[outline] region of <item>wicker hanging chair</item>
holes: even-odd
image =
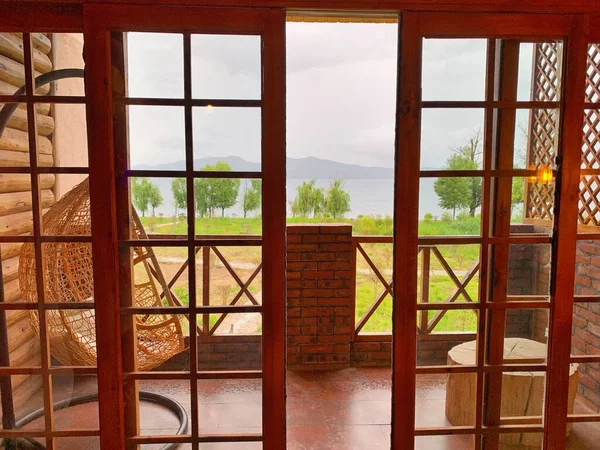
[[[91,243],[71,242],[53,242],[43,244],[44,263],[45,301],[55,303],[94,302]],[[47,310],[47,332],[52,356],[63,364],[71,366],[96,365],[97,348],[95,330],[96,325],[94,309]],[[184,338],[179,316],[167,314],[135,315],[137,338],[137,370],[145,371],[156,367],[184,350]],[[45,235],[68,236],[91,235],[89,184],[87,178],[70,191],[51,207],[43,217],[43,231]],[[162,274],[152,248],[134,247],[132,256],[134,277],[134,307],[175,306],[175,302]],[[24,244],[21,250],[19,265],[19,280],[23,301],[37,302],[34,244]],[[147,238],[137,214],[132,210],[132,226],[134,238]],[[34,328],[39,334],[39,324],[37,312],[31,311],[31,321]]]

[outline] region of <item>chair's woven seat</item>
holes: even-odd
[[[45,293],[45,303],[76,303],[98,301],[103,299],[94,299],[91,243],[79,242],[53,242],[43,244]],[[47,311],[46,322],[47,335],[50,343],[50,352],[61,364],[76,366],[97,365],[96,328],[95,311],[91,309],[55,309]],[[184,349],[184,338],[178,315],[157,314],[135,316],[138,343],[137,356],[137,370],[149,370],[161,364]],[[89,184],[87,179],[75,187],[50,208],[43,218],[43,234],[53,236],[76,236],[91,235]],[[161,269],[153,261],[147,248],[132,248],[134,295],[134,304],[139,307],[168,306],[171,297],[166,286],[162,286],[155,274]],[[23,301],[38,302],[36,283],[35,253],[33,244],[24,244],[21,250],[19,265],[19,281]],[[145,234],[137,217],[132,210],[134,238],[139,238]],[[31,311],[31,321],[34,328],[39,334],[39,319],[36,311]]]

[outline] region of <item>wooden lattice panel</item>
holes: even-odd
[[[586,102],[600,102],[600,44],[591,44],[588,49],[587,71],[587,75],[585,96]]]
[[[580,183],[580,193],[578,218],[580,225],[598,226],[600,223],[600,202],[598,201],[600,194],[600,176],[588,176],[583,178]]]
[[[588,109],[584,111],[582,153],[582,159],[581,168],[586,169],[600,169],[600,109]],[[579,206],[578,218],[580,225],[595,226],[600,226],[600,176],[588,176],[582,178],[580,183]],[[585,98],[585,102],[600,102],[600,44],[591,44],[588,49]]]
[[[556,109],[533,109],[530,114],[528,137],[527,164],[529,168],[539,168],[552,167],[555,161],[557,142],[558,119]],[[536,44],[534,52],[534,62],[532,80],[532,101],[559,101],[560,83],[560,66],[562,46],[555,42]],[[526,219],[552,220],[554,201],[554,184],[545,184],[534,182],[526,182],[524,213]]]

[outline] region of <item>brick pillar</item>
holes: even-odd
[[[351,316],[353,312],[351,295],[354,276],[352,264],[351,226],[335,224],[314,224],[309,225],[287,225],[287,344],[288,368],[297,369],[325,369],[350,367]]]

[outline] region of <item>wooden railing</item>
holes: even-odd
[[[197,306],[210,308],[210,312],[204,313],[198,311],[198,316],[202,318],[202,323],[196,325],[199,334],[208,335],[213,335],[231,312],[262,312],[262,305],[250,291],[249,287],[262,270],[262,261],[256,266],[248,278],[244,281],[225,257],[219,248],[236,246],[251,247],[260,247],[262,243],[262,237],[251,235],[202,235],[195,238],[200,239],[207,245],[195,247],[195,256],[201,252],[202,258],[202,277],[201,290],[197,285],[197,292],[202,292],[202,303]],[[211,254],[216,256],[219,261],[231,276],[239,288],[238,292],[232,298],[227,305],[216,307],[210,303],[211,293],[210,277],[211,271]],[[176,293],[174,289],[177,282],[189,267],[189,258],[185,260],[167,283],[167,289],[161,293],[161,297],[170,296],[176,305],[184,306],[183,302]],[[154,234],[147,237],[151,239],[177,239],[182,237],[178,235]],[[243,306],[237,305],[244,296],[249,300],[251,305]],[[211,327],[210,314],[221,314]],[[155,264],[159,264],[158,258]]]
[[[444,274],[448,276],[454,285],[454,289],[442,303],[453,303],[461,298],[468,302],[475,302],[466,289],[470,281],[478,274],[480,266],[478,262],[474,263],[460,278],[436,245],[419,245],[418,251],[420,256],[419,267],[419,295],[417,302],[421,304],[430,303],[430,277],[432,273],[432,257],[439,263]],[[357,256],[361,255],[367,264],[368,268],[377,278],[382,285],[382,290],[375,298],[367,310],[357,322],[355,328],[355,333],[359,334],[388,295],[393,299],[393,284],[391,272],[391,265],[387,268],[378,267],[365,249],[364,244],[385,244],[392,245],[394,239],[390,236],[354,236],[352,240],[355,249],[354,268],[355,277],[354,282],[354,308],[356,308],[356,276],[358,272]],[[420,310],[417,326],[419,334],[426,334],[432,333],[448,310],[438,310],[434,316],[430,319],[428,310]]]

